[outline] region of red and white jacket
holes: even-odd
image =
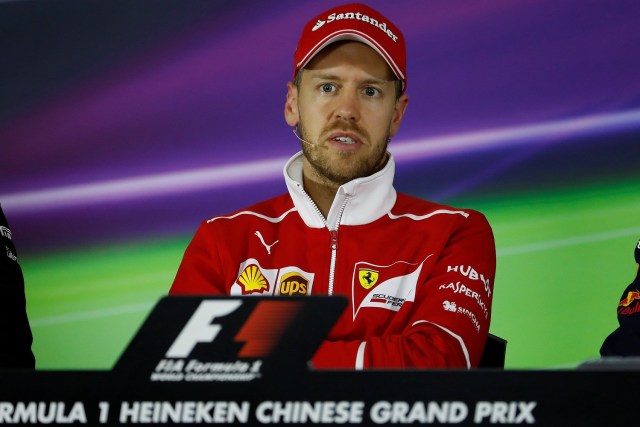
[[[288,193],[225,216],[215,217],[203,222],[187,248],[169,294],[294,295],[325,294],[343,295],[349,298],[349,305],[311,361],[316,368],[330,368],[473,367],[478,365],[489,329],[495,270],[495,246],[491,228],[482,214],[472,210],[451,208],[396,192],[392,185],[395,169],[393,158],[376,174],[349,182],[340,187],[326,220],[302,187],[302,154],[298,153],[289,160],[284,169]]]

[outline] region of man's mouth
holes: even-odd
[[[349,137],[343,136],[338,136],[340,137],[335,137],[334,140],[342,143],[349,144],[355,144],[356,142],[355,140]]]

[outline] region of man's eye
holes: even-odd
[[[322,92],[328,93],[331,92],[335,91],[335,87],[333,84],[325,83],[326,84],[322,84],[320,88]]]
[[[380,93],[378,89],[372,87],[368,87],[364,89],[364,94],[369,97],[373,97],[379,95],[379,93]]]

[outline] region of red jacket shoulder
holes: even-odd
[[[202,222],[207,223],[211,223],[218,219],[230,219],[239,217],[245,214],[254,214],[271,218],[278,217],[293,208],[294,205],[288,193],[286,193],[275,197],[261,201],[252,205],[245,207],[229,213],[215,216]]]
[[[486,219],[482,213],[473,209],[453,207],[449,205],[438,203],[423,199],[403,193],[397,193],[397,199],[395,204],[391,211],[394,215],[411,214],[418,216],[425,215],[440,211],[463,214],[460,216],[467,218],[474,217],[481,221],[486,221]]]

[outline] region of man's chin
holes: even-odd
[[[328,156],[320,155],[317,150],[314,150],[315,147],[308,147],[304,146],[303,151],[307,160],[318,176],[338,185],[342,185],[355,179],[368,176],[377,172],[381,168],[374,165],[367,164],[352,153],[344,155],[341,154]],[[383,166],[387,162],[381,162]]]

